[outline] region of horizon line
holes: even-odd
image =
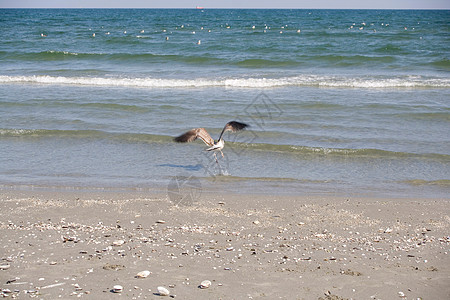
[[[211,7],[209,8],[205,7],[201,8],[191,7],[0,7],[0,9],[181,9],[204,10],[226,9],[235,10],[240,10],[238,9],[247,10],[259,10],[257,9],[266,10],[450,10],[450,8],[278,8],[264,7],[260,8],[244,7]]]

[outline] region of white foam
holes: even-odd
[[[41,130],[35,129],[0,129],[0,136],[15,136],[30,135],[36,133],[37,133]]]
[[[46,52],[52,54],[57,54],[72,55],[76,56],[80,54],[72,52],[64,51],[57,51],[51,50]]]
[[[444,78],[430,78],[419,76],[401,76],[388,78],[367,76],[363,77],[332,76],[310,75],[302,75],[289,77],[275,78],[223,78],[211,79],[207,78],[185,79],[140,78],[119,78],[79,77],[49,76],[48,75],[26,76],[6,76],[0,76],[0,84],[9,84],[13,83],[32,84],[67,85],[94,86],[127,87],[158,88],[194,88],[215,87],[248,88],[274,88],[294,86],[313,86],[327,88],[368,88],[372,89],[395,88],[450,88],[450,79]]]

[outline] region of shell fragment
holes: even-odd
[[[157,286],[158,294],[161,296],[169,296],[170,294],[169,290],[167,288],[160,286],[158,288]]]
[[[120,246],[124,244],[126,242],[122,240],[116,240],[111,244],[114,246]]]
[[[142,272],[137,273],[135,277],[138,278],[145,278],[149,276],[150,275],[150,271],[146,270],[144,271],[140,271]]]

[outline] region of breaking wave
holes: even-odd
[[[388,89],[393,88],[450,88],[450,79],[444,78],[417,76],[403,76],[387,77],[365,76],[358,77],[338,76],[304,75],[276,78],[218,78],[214,79],[208,78],[182,79],[150,78],[130,78],[74,77],[39,75],[29,76],[12,76],[2,75],[0,78],[0,84],[36,84],[59,85],[91,86],[110,87],[149,88],[203,88],[212,87],[235,88],[274,88],[302,86],[307,87],[334,88]]]

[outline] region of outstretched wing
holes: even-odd
[[[214,145],[214,141],[212,138],[204,128],[195,128],[175,138],[174,137],[174,141],[182,143],[195,141],[198,137],[199,138],[209,146],[213,146]]]
[[[226,131],[230,131],[235,132],[242,130],[250,126],[247,124],[235,121],[231,121],[227,123],[223,129],[219,137],[219,141],[220,140],[222,136]]]

